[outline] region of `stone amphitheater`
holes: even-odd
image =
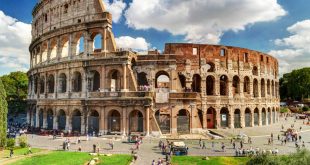
[[[30,47],[30,60],[28,102],[27,121],[34,127],[49,130],[60,130],[79,134],[94,133],[101,135],[112,134],[128,135],[134,133],[145,135],[168,135],[193,134],[205,132],[209,129],[255,127],[273,124],[279,120],[279,94],[278,61],[273,57],[264,53],[243,48],[220,45],[181,43],[167,43],[161,54],[156,50],[151,50],[144,54],[139,54],[133,50],[117,48],[112,30],[112,15],[106,10],[102,0],[40,0],[33,9],[32,40]]]

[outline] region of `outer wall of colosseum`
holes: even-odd
[[[104,134],[120,134],[139,133],[147,135],[152,134],[177,134],[198,133],[217,128],[239,128],[269,125],[278,121],[279,107],[279,96],[278,63],[276,59],[266,54],[243,48],[216,45],[171,43],[165,45],[165,50],[161,54],[156,51],[150,51],[144,55],[140,55],[130,50],[117,49],[112,31],[112,15],[105,10],[101,0],[62,0],[58,1],[40,0],[33,10],[32,41],[29,49],[30,53],[31,68],[28,73],[29,78],[28,111],[28,121],[32,126],[45,129],[56,129],[84,134],[94,132]],[[94,43],[99,36],[99,43]]]

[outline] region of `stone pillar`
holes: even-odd
[[[58,129],[58,121],[57,123],[58,119],[57,114],[54,114],[53,119],[53,129],[56,129],[54,130]]]
[[[36,126],[34,127],[38,128],[39,126],[39,110],[37,108],[36,113],[36,124],[35,122]]]
[[[30,107],[27,111],[27,120],[26,118],[27,124],[30,124],[31,122],[31,116],[30,118],[31,113],[29,112],[31,112],[31,108]]]
[[[47,112],[45,108],[43,111],[43,127],[42,125],[43,129],[45,129],[47,128]]]
[[[149,115],[150,111],[150,107],[146,107],[146,136],[149,136],[150,130],[150,113]]]
[[[72,44],[73,40],[73,34],[71,34],[73,33],[69,34],[68,47],[68,58],[71,59],[72,57],[72,48],[73,42]]]
[[[105,109],[106,108],[102,107],[100,112],[99,125],[99,132],[102,134],[104,134],[106,130],[105,127]]]
[[[126,135],[126,125],[127,125],[126,123],[127,119],[126,121],[127,115],[126,111],[127,113],[127,107],[122,107],[122,134],[125,135]],[[129,125],[128,126],[129,128]],[[129,133],[129,130],[128,131]]]
[[[220,125],[221,122],[220,109],[219,107],[215,107],[216,113],[216,128],[221,128],[221,123]]]
[[[85,115],[84,113],[81,117],[81,134],[84,134],[88,132],[85,132],[86,126],[85,120],[86,120],[87,120],[87,116],[86,115],[86,119],[85,119]]]
[[[229,121],[228,119],[229,123],[227,124],[229,124],[229,128],[234,128],[234,112],[231,107],[229,107],[228,112],[229,112],[228,117]]]
[[[108,31],[107,33],[107,29],[106,27],[103,31],[102,37],[101,40],[102,40],[101,45],[102,43],[101,47],[101,51],[103,52],[107,52],[107,37]]]
[[[59,60],[60,60],[60,59],[62,55],[61,56],[62,52],[61,42],[61,38],[59,37],[57,37],[57,46],[56,50],[57,48],[56,53],[57,51],[56,55],[56,59]]]
[[[127,64],[123,64],[123,84],[122,91],[128,91],[127,86],[128,81],[127,80]]]
[[[202,121],[203,126],[202,127],[203,129],[207,129],[207,110],[203,110],[202,113],[203,111],[203,123]]]
[[[84,56],[88,56],[87,55],[89,52],[90,54],[89,49],[88,43],[91,42],[90,36],[89,35],[87,31],[85,31],[84,33],[83,31],[84,41]]]
[[[65,130],[67,131],[71,131],[72,127],[71,123],[71,119],[69,115],[66,115],[66,123]]]
[[[245,109],[243,106],[240,110],[240,122],[241,128],[244,128],[245,126]]]
[[[263,108],[259,107],[258,112],[259,110],[259,117],[258,118],[259,122],[259,126],[262,126],[262,110],[261,109]]]
[[[100,84],[100,88],[101,90],[105,90],[106,89],[105,84],[105,76],[106,78],[105,71],[105,66],[102,66],[101,69],[101,74],[100,72],[101,77]]]
[[[249,126],[254,127],[255,123],[254,125],[254,109],[252,109],[251,112],[251,125]]]
[[[30,114],[31,115],[30,120],[30,124],[33,128],[35,126],[34,123],[34,117],[32,116],[34,116],[33,112],[33,108],[32,107]]]

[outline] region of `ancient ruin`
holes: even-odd
[[[162,54],[155,50],[142,55],[130,50],[117,48],[112,31],[112,16],[105,8],[101,0],[40,0],[33,10],[32,37],[32,42],[29,48],[31,65],[28,74],[29,78],[28,111],[27,120],[33,126],[51,130],[56,129],[80,133],[121,134],[138,133],[146,135],[155,134],[169,134],[173,135],[180,134],[198,133],[217,128],[233,128],[254,127],[273,124],[279,120],[279,96],[278,63],[276,59],[264,53],[243,48],[219,45],[180,43],[167,43]],[[94,43],[96,38],[100,39],[100,43]]]

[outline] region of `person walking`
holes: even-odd
[[[205,141],[203,141],[202,144],[202,149],[206,149]]]
[[[240,144],[240,148],[243,149],[243,141],[241,139]]]
[[[225,146],[223,142],[222,143],[222,151],[225,152]]]
[[[10,159],[12,157],[14,153],[13,148],[10,148]]]
[[[30,145],[28,147],[28,154],[30,154],[31,153],[32,155],[32,149]]]
[[[236,145],[234,141],[232,144],[233,145],[233,149],[236,149]]]

